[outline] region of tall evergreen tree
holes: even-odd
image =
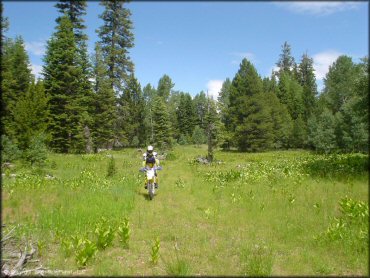
[[[280,79],[280,77],[282,73],[285,73],[289,75],[293,75],[294,71],[296,65],[293,57],[291,54],[291,46],[287,43],[289,42],[284,42],[284,43],[282,46],[282,52],[280,55],[279,61],[275,64],[279,67],[278,75]]]
[[[154,99],[156,95],[156,90],[149,82],[143,89],[143,98],[145,103],[144,112],[144,118],[145,138],[145,144],[149,144],[149,142],[152,142],[154,138],[153,115],[153,107]]]
[[[264,94],[264,98],[270,114],[270,119],[272,120],[273,136],[273,148],[278,149],[283,148],[287,148],[291,146],[291,141],[293,126],[293,122],[286,106],[280,102],[278,98],[274,92],[268,91]]]
[[[279,86],[278,95],[280,102],[286,105],[291,116],[293,120],[297,119],[300,114],[301,116],[304,112],[303,93],[303,89],[301,85],[291,76],[286,73],[282,73],[279,80]]]
[[[228,78],[223,82],[218,99],[218,108],[220,111],[220,118],[223,125],[221,128],[222,138],[223,142],[220,146],[224,149],[229,149],[232,144],[231,142],[232,140],[232,133],[230,132],[231,128],[231,119],[230,119],[228,111],[230,103],[230,92],[231,82],[229,78]]]
[[[111,86],[117,95],[122,92],[129,79],[130,75],[134,72],[134,65],[129,55],[129,49],[134,46],[134,34],[132,33],[133,25],[130,18],[131,14],[130,10],[124,7],[124,2],[116,0],[111,1],[103,0],[100,4],[105,7],[103,13],[99,16],[104,22],[102,26],[97,30],[102,48],[103,56],[106,64]]]
[[[233,134],[233,136],[238,148],[242,151],[256,151],[265,149],[271,147],[273,138],[271,120],[268,114],[269,114],[263,99],[262,90],[263,88],[261,79],[253,65],[246,59],[243,59],[239,69],[231,84],[230,93],[229,116],[231,121],[230,130]]]
[[[171,125],[171,129],[173,138],[179,140],[181,136],[181,133],[179,129],[178,116],[178,111],[180,104],[181,95],[184,93],[180,91],[176,91],[172,90],[168,101],[166,105],[167,105],[168,109],[169,117]]]
[[[55,151],[62,152],[84,152],[86,143],[84,128],[91,125],[91,118],[88,112],[88,108],[91,103],[91,92],[86,91],[84,83],[80,81],[85,79],[84,73],[78,63],[78,50],[75,41],[73,30],[73,26],[68,17],[64,16],[60,20],[52,37],[48,42],[46,55],[44,58],[45,63],[43,70],[45,90],[50,99],[51,120],[49,128],[51,135],[51,146]]]
[[[10,136],[14,136],[14,109],[18,99],[26,94],[33,79],[30,68],[29,58],[25,49],[24,43],[22,38],[18,36],[14,40],[10,39],[7,39],[2,47],[2,57],[1,61],[2,69],[2,78],[1,82],[2,90],[2,120],[4,127],[4,133]]]
[[[144,100],[143,98],[140,84],[133,74],[131,75],[127,85],[119,99],[119,107],[118,122],[122,124],[119,129],[123,130],[122,131],[124,143],[128,145],[132,145],[132,139],[136,136],[139,141],[139,144],[144,144],[145,139],[144,116]]]
[[[168,75],[164,74],[160,79],[158,83],[157,91],[158,95],[159,96],[163,98],[165,102],[167,102],[173,88],[175,84],[173,83],[171,79]]]
[[[303,119],[306,124],[308,119],[313,112],[315,108],[316,104],[317,88],[313,65],[313,59],[309,57],[306,52],[302,57],[301,62],[298,67],[298,80],[300,84],[303,88],[303,96],[302,94],[304,108],[303,115]]]
[[[1,31],[1,42],[3,43],[5,40],[5,33],[8,31],[9,27],[9,22],[8,18],[4,16],[4,13],[3,4],[1,1],[0,5],[0,9],[1,23],[0,21],[1,27],[0,25]]]
[[[208,149],[207,160],[212,163],[214,159],[214,149],[218,144],[220,140],[220,137],[221,123],[219,115],[217,111],[217,106],[215,100],[214,100],[207,95],[207,111],[205,117],[206,130],[207,140]]]
[[[36,137],[42,135],[45,137],[48,123],[49,112],[48,107],[48,100],[45,93],[42,81],[38,81],[37,83],[32,83],[27,92],[18,99],[13,111],[14,122],[15,130],[15,138],[17,138],[18,146],[21,150],[25,150],[30,147],[31,142],[33,137]]]
[[[88,38],[84,31],[86,28],[83,17],[86,13],[87,4],[85,0],[60,0],[55,6],[61,14],[56,20],[58,24],[64,15],[67,15],[71,22],[73,27],[73,30],[78,51],[78,62],[82,69],[85,77],[82,81],[86,87],[86,90],[91,90],[91,85],[88,79],[92,77],[92,67],[88,57],[87,42]]]
[[[206,129],[205,122],[205,117],[207,110],[207,101],[206,94],[202,91],[194,97],[193,102],[195,110],[196,116],[196,125],[197,125],[204,130]]]
[[[85,0],[79,0],[81,1],[73,0],[60,0],[55,6],[61,14],[56,20],[57,23],[59,23],[62,17],[67,14],[73,26],[74,33],[76,40],[76,44],[80,46],[80,43],[87,40],[87,36],[82,31],[87,28],[82,17],[84,15],[86,15],[86,10],[87,4]]]
[[[172,136],[171,127],[169,119],[169,116],[166,105],[162,97],[157,96],[154,100],[153,111],[153,115],[154,137],[154,141],[155,145],[159,148],[164,148],[171,147],[172,139],[171,141]]]
[[[176,112],[177,116],[177,120],[179,133],[187,138],[187,142],[191,138],[195,125],[195,109],[194,109],[191,96],[187,93],[181,93],[180,96],[180,100],[179,105]]]
[[[94,88],[95,94],[95,103],[94,124],[94,128],[93,135],[95,143],[95,150],[98,148],[112,148],[114,141],[114,125],[117,117],[116,104],[116,100],[113,89],[110,86],[106,67],[103,60],[101,48],[98,42],[95,47],[94,68],[95,84]]]
[[[218,104],[221,114],[221,119],[223,123],[227,126],[229,125],[229,120],[227,117],[227,112],[230,102],[229,98],[230,94],[231,81],[228,77],[223,83],[218,97]]]

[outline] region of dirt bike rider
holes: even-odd
[[[159,166],[159,161],[157,157],[157,154],[154,150],[153,146],[148,146],[146,153],[143,154],[143,161],[142,166],[144,167],[149,166],[147,167],[153,168],[154,166],[157,167]],[[155,188],[158,188],[158,181],[157,172],[155,169]],[[147,189],[147,184],[145,184],[145,189]]]

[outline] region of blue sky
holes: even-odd
[[[350,55],[356,63],[368,53],[368,2],[213,2],[142,2],[135,1],[126,5],[131,11],[135,37],[135,47],[129,51],[135,66],[135,73],[143,88],[148,82],[156,87],[160,78],[165,74],[169,75],[175,84],[174,89],[188,92],[193,95],[208,90],[210,94],[216,96],[225,78],[233,79],[241,61],[245,57],[253,63],[262,77],[269,76],[279,57],[282,45],[286,40],[291,46],[293,56],[298,63],[303,53],[307,52],[309,56],[313,57],[319,88],[322,88],[322,81],[330,66],[340,54]],[[4,1],[4,15],[9,18],[10,28],[6,35],[10,37],[21,35],[25,41],[33,71],[36,75],[41,71],[46,41],[55,30],[55,19],[58,15],[54,1],[39,2],[35,1]],[[93,52],[94,44],[98,39],[95,30],[102,25],[102,20],[97,16],[103,12],[103,7],[96,1],[89,1],[85,18],[89,40],[89,51]]]

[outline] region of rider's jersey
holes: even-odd
[[[158,167],[159,165],[159,161],[156,157],[157,152],[156,154],[154,151],[153,156],[149,156],[146,152],[143,156],[143,167],[149,166],[147,167],[153,168],[154,166]]]

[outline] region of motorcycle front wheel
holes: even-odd
[[[154,196],[154,184],[150,183],[148,185],[148,191],[150,200],[152,200]]]

